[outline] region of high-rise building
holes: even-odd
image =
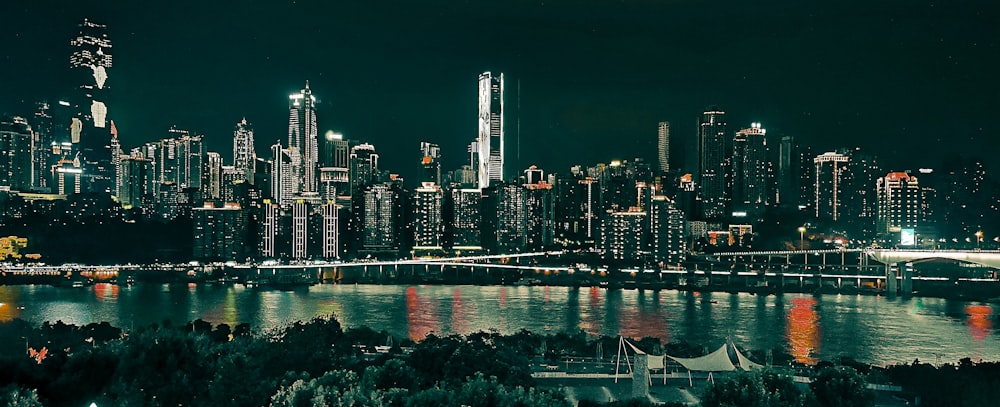
[[[288,146],[289,150],[297,151],[298,156],[292,164],[292,174],[298,181],[295,186],[294,194],[312,193],[317,192],[318,150],[318,135],[315,108],[316,98],[312,94],[308,81],[300,92],[289,95],[289,125]]]
[[[274,259],[279,257],[279,237],[281,234],[281,212],[280,205],[269,200],[264,200],[261,209],[262,213],[261,218],[262,222],[260,223],[261,227],[259,238],[259,250],[261,258],[270,259]]]
[[[766,130],[762,128],[760,123],[752,123],[750,128],[746,128],[737,132],[733,143],[734,147],[732,161],[733,173],[732,204],[734,217],[745,217],[754,222],[761,220],[766,207],[769,203],[768,173],[769,163],[767,159]]]
[[[310,207],[309,203],[304,200],[297,200],[291,205],[292,209],[292,224],[291,231],[292,235],[291,244],[291,257],[294,259],[306,259],[309,255],[309,229]]]
[[[795,161],[793,161],[794,153],[794,140],[792,136],[782,136],[779,146],[777,170],[777,183],[776,200],[775,204],[780,205],[795,205],[797,200],[796,183],[796,171]]]
[[[670,124],[666,121],[658,123],[658,134],[657,143],[658,155],[657,155],[660,173],[669,173],[670,171]]]
[[[336,259],[340,257],[339,218],[339,214],[340,206],[333,202],[328,202],[322,205],[321,250],[324,259]]]
[[[498,253],[514,253],[523,251],[527,246],[527,234],[527,191],[522,185],[514,184],[502,184],[497,188],[496,235],[496,249]]]
[[[362,250],[371,251],[394,251],[400,248],[400,237],[402,213],[401,193],[397,187],[390,183],[380,183],[366,186],[360,192],[361,196],[356,205],[361,204],[360,208],[355,209],[355,216],[361,216],[361,244]]]
[[[815,172],[815,179],[814,188],[815,193],[814,206],[814,213],[816,218],[836,221],[841,218],[843,209],[844,187],[842,177],[847,168],[848,156],[834,152],[827,152],[814,158]]]
[[[297,183],[293,171],[293,163],[298,159],[296,150],[287,149],[282,147],[280,143],[277,143],[271,147],[272,159],[271,184],[271,198],[277,203],[284,206],[291,204],[294,200],[294,193]]]
[[[32,184],[33,173],[32,164],[32,128],[24,118],[20,117],[0,118],[0,186],[6,186],[13,190],[24,191],[30,191]]]
[[[111,140],[109,147],[110,163],[110,167],[112,171],[112,196],[120,197],[122,193],[123,185],[122,150],[118,135],[117,127],[115,125],[113,119],[110,123]]]
[[[107,101],[109,86],[109,72],[112,65],[111,42],[108,36],[107,26],[85,19],[78,26],[78,33],[70,42],[72,50],[69,60],[71,70],[78,85],[76,97],[72,101],[75,114],[71,130],[73,143],[80,143],[85,154],[102,152],[108,141],[108,112]]]
[[[438,145],[430,142],[420,142],[420,155],[421,169],[419,182],[429,182],[441,185],[441,174],[440,149]]]
[[[921,217],[920,211],[921,203],[921,189],[916,177],[903,172],[890,172],[885,176],[878,179],[876,187],[877,201],[877,234],[884,239],[897,239],[905,228],[912,232],[918,228]]]
[[[222,198],[223,181],[222,177],[223,165],[223,161],[221,155],[216,152],[206,152],[206,162],[203,174],[204,179],[202,181],[203,191],[202,198],[213,200],[217,200]]]
[[[686,235],[685,226],[686,220],[683,212],[678,209],[666,196],[653,195],[648,210],[650,229],[648,235],[648,245],[655,261],[665,265],[675,265],[685,260],[686,256],[685,249]]]
[[[444,194],[441,187],[431,182],[425,182],[414,191],[413,223],[412,221],[414,248],[441,248],[443,244],[444,223],[442,211]]]
[[[725,112],[718,109],[710,108],[703,113],[699,125],[699,178],[696,182],[700,185],[701,191],[702,213],[703,218],[710,220],[721,220],[726,214],[728,196],[727,189],[729,182],[727,178],[730,155],[729,140],[725,118]]]
[[[481,225],[481,213],[480,209],[482,193],[479,189],[457,189],[451,189],[452,211],[451,222],[452,247],[458,249],[482,249]]]
[[[505,146],[504,133],[504,88],[503,73],[496,76],[487,71],[479,76],[479,114],[478,127],[479,131],[477,142],[479,164],[478,168],[479,188],[487,188],[491,182],[502,181],[504,177],[504,150]]]
[[[233,167],[243,175],[242,179],[252,184],[254,183],[254,168],[256,157],[254,146],[254,133],[252,125],[244,118],[236,124],[233,135]]]
[[[525,200],[526,234],[526,248],[530,251],[537,251],[554,244],[555,212],[555,196],[551,185],[539,179],[538,182],[523,185],[526,196]],[[529,180],[534,177],[528,176]],[[540,178],[540,174],[535,175]]]
[[[247,224],[244,212],[237,204],[227,204],[222,207],[216,207],[210,201],[202,207],[192,209],[193,240],[193,258],[201,260],[228,261],[246,261],[249,256],[246,250],[247,234]]]
[[[633,262],[640,260],[644,250],[644,226],[647,213],[636,208],[630,208],[629,210],[609,212],[602,219],[600,252],[602,257],[606,260]]]
[[[144,203],[153,203],[152,191],[151,188],[153,184],[149,181],[153,177],[152,170],[152,161],[141,157],[128,157],[122,160],[122,185],[119,200],[123,207],[142,207]]]
[[[350,187],[350,153],[349,142],[345,140],[342,134],[328,131],[324,138],[323,148],[320,157],[320,194],[323,199],[330,200],[335,199],[338,195],[343,196],[351,194]]]
[[[350,162],[350,179],[351,191],[357,190],[356,189],[376,182],[378,178],[378,163],[379,157],[373,145],[366,143],[351,147]]]

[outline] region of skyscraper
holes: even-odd
[[[793,160],[794,154],[794,140],[792,136],[785,136],[781,138],[778,152],[776,204],[785,205],[796,205],[798,195],[795,187],[796,183],[796,167]]]
[[[732,162],[733,166],[733,207],[734,215],[741,214],[753,221],[758,221],[762,216],[768,201],[769,194],[768,187],[768,168],[766,140],[765,136],[766,130],[762,128],[760,123],[751,123],[751,127],[738,131],[734,139],[734,146]]]
[[[254,147],[254,133],[252,125],[247,122],[246,118],[244,118],[236,124],[233,135],[233,165],[237,171],[243,174],[243,180],[253,184],[254,165],[256,157]]]
[[[441,248],[444,225],[442,214],[442,208],[444,195],[441,187],[431,182],[425,182],[414,191],[414,216],[412,225],[414,246],[422,248]]]
[[[702,204],[702,214],[705,219],[712,220],[719,220],[725,215],[727,203],[727,175],[729,159],[729,141],[725,119],[725,112],[718,109],[710,108],[704,112],[699,123],[699,169]]]
[[[378,174],[378,162],[379,156],[375,151],[375,147],[369,143],[364,143],[351,148],[350,161],[350,182],[352,194],[358,188],[375,182]]]
[[[669,139],[670,125],[668,121],[659,122],[658,129],[658,137],[657,141],[659,169],[661,173],[669,173],[670,169],[670,148]]]
[[[827,152],[814,158],[815,170],[815,181],[814,186],[815,196],[814,205],[816,218],[826,219],[837,221],[841,216],[844,189],[842,180],[842,176],[847,167],[848,157],[834,152]]]
[[[350,154],[349,141],[345,140],[342,134],[329,131],[325,135],[322,151],[320,157],[320,194],[322,198],[327,200],[336,199],[337,195],[350,195]]]
[[[32,183],[32,157],[31,152],[32,130],[25,119],[21,117],[14,117],[0,119],[0,186],[6,186],[13,190],[24,191],[30,190]]]
[[[877,233],[884,239],[897,239],[903,229],[915,230],[920,222],[921,190],[917,178],[904,172],[892,172],[877,180],[876,190],[877,194]]]
[[[428,142],[420,142],[420,151],[421,169],[419,182],[431,182],[440,185],[441,181],[440,149],[437,144]]]
[[[308,81],[300,92],[289,95],[289,127],[288,148],[297,152],[298,156],[292,164],[292,176],[299,180],[296,184],[293,193],[298,194],[318,192],[316,173],[318,169],[318,137],[315,109],[316,98],[312,95]]]
[[[479,167],[478,171],[479,183],[479,188],[487,188],[492,181],[502,181],[504,176],[504,117],[503,113],[504,95],[504,82],[502,73],[498,76],[494,76],[488,71],[479,75],[479,89],[478,152]]]
[[[75,116],[72,122],[72,142],[82,144],[83,152],[100,152],[107,143],[109,134],[107,130],[108,116],[107,98],[109,71],[112,66],[111,44],[107,31],[107,26],[84,19],[78,26],[78,34],[70,42],[72,49],[69,61],[75,80],[79,83],[73,103],[75,111]]]

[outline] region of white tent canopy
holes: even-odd
[[[732,362],[728,354],[728,344],[723,344],[719,349],[707,355],[694,358],[681,358],[667,355],[671,359],[677,362],[690,371],[704,371],[709,372],[728,371],[732,371],[737,368]]]
[[[752,361],[741,353],[734,345],[733,349],[736,355],[739,366],[745,370],[761,369],[765,366],[759,364]]]

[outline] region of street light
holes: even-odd
[[[982,241],[984,235],[982,231],[980,230],[974,234],[976,237],[977,246],[977,250],[980,249],[980,245]]]
[[[805,226],[801,226],[797,229],[800,234],[800,244],[799,246],[800,250],[804,250],[804,234],[807,230]]]

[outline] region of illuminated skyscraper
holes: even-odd
[[[240,122],[236,124],[233,135],[233,166],[238,171],[243,174],[243,180],[253,184],[254,165],[256,157],[254,147],[254,133],[252,125],[247,122],[245,117]]]
[[[316,98],[312,94],[307,80],[304,88],[300,92],[289,95],[289,130],[288,145],[289,150],[297,151],[298,158],[292,164],[292,176],[299,180],[294,191],[295,194],[312,193],[317,192],[318,150],[317,129],[315,109]]]
[[[76,112],[72,125],[72,139],[72,143],[81,143],[85,152],[100,152],[108,143],[108,115],[107,98],[109,71],[112,66],[111,44],[107,31],[107,26],[84,19],[79,25],[78,35],[70,41],[72,51],[69,61],[73,74],[78,82],[77,97],[72,101]]]
[[[329,131],[325,135],[319,162],[320,168],[320,194],[323,199],[330,200],[336,199],[337,195],[350,195],[350,154],[349,141],[345,140],[342,134]]]
[[[413,223],[412,221],[414,247],[423,248],[439,248],[443,245],[442,240],[444,229],[444,224],[442,214],[443,199],[444,195],[441,187],[431,182],[425,182],[414,191]]]
[[[658,160],[659,168],[661,173],[669,173],[670,169],[670,155],[669,148],[670,150],[669,138],[670,126],[669,122],[664,121],[659,123],[658,128],[657,149],[658,147]]]
[[[478,172],[479,188],[487,188],[491,182],[502,181],[504,174],[504,147],[505,149],[503,108],[504,100],[504,82],[502,73],[498,76],[493,76],[491,72],[485,72],[479,76],[479,116],[478,125],[479,131],[477,140],[479,167]]]
[[[462,249],[482,249],[481,226],[480,222],[481,218],[480,208],[482,193],[479,189],[451,189],[452,209],[451,223],[453,248]]]
[[[768,172],[769,164],[767,160],[766,131],[759,123],[752,123],[750,128],[746,128],[737,132],[735,137],[732,161],[733,169],[733,186],[732,191],[733,211],[735,217],[745,216],[752,221],[760,220],[769,201],[768,180]]]
[[[815,193],[814,208],[815,217],[836,221],[841,217],[844,188],[842,179],[844,172],[847,168],[848,157],[834,152],[828,152],[814,158],[815,170],[815,178],[814,189]]]
[[[217,200],[222,198],[222,166],[223,161],[220,154],[216,152],[208,152],[206,155],[206,163],[203,174],[204,178],[202,181],[203,190],[202,195],[205,199],[212,199]]]
[[[716,220],[723,218],[726,214],[727,198],[727,175],[729,159],[729,141],[725,119],[725,112],[718,109],[709,109],[703,113],[699,126],[699,169],[700,178],[698,182],[701,188],[702,215],[705,219]]]
[[[271,184],[271,196],[275,203],[282,205],[287,205],[293,202],[295,187],[297,183],[292,168],[295,162],[298,158],[295,150],[283,148],[279,142],[271,147],[272,159]]]
[[[429,182],[441,185],[441,180],[440,149],[438,145],[430,142],[420,142],[420,155],[421,165],[420,182]]]
[[[607,213],[602,220],[600,253],[605,260],[612,260],[630,262],[638,261],[644,252],[644,229],[647,213],[636,208],[631,208],[627,211],[617,211]]]
[[[369,143],[364,143],[351,148],[350,161],[350,183],[352,192],[357,188],[374,183],[378,177],[378,163],[379,155],[375,153],[375,147]]]
[[[193,257],[200,260],[246,261],[249,256],[246,250],[247,232],[247,224],[244,211],[236,204],[228,204],[222,207],[216,207],[209,202],[203,207],[192,209],[193,241]]]
[[[892,172],[877,180],[876,190],[877,194],[877,233],[884,238],[897,238],[903,229],[917,229],[921,216],[920,212],[921,202],[921,190],[917,178],[904,172]]]
[[[32,152],[31,148],[32,138],[32,130],[25,119],[21,117],[13,117],[0,119],[0,186],[8,187],[13,190],[24,191],[30,190],[32,183]]]

